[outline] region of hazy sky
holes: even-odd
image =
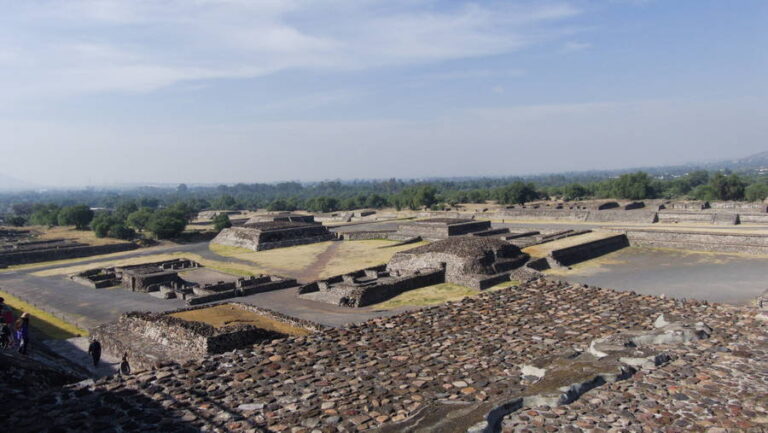
[[[768,0],[581,0],[565,1],[301,0],[55,0],[0,0],[0,173],[40,185],[62,186],[130,182],[241,182],[401,177],[504,175],[665,164],[743,156],[768,149]]]

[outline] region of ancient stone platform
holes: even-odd
[[[375,319],[361,325],[263,343],[254,347],[140,373],[127,378],[104,379],[83,388],[72,387],[12,400],[0,420],[20,431],[43,431],[55,429],[157,431],[264,431],[297,433],[373,431],[456,432],[474,428],[501,404],[527,394],[537,381],[523,371],[529,365],[548,367],[539,360],[562,355],[564,348],[586,353],[598,338],[610,346],[625,329],[656,333],[659,313],[690,323],[704,322],[712,330],[708,338],[657,345],[654,350],[668,354],[669,359],[651,369],[638,364],[638,372],[622,380],[597,385],[563,406],[511,407],[499,426],[503,431],[628,432],[705,432],[760,431],[768,423],[768,348],[768,337],[764,322],[756,318],[756,311],[702,302],[672,300],[539,279],[516,287],[385,319]],[[430,427],[439,423],[447,427],[439,431]],[[604,353],[606,346],[598,344],[593,348]]]

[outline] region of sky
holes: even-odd
[[[429,0],[0,0],[0,175],[38,186],[93,186],[130,183],[223,183],[337,179],[496,176],[662,165],[735,158],[768,150],[768,0],[685,0],[441,1]]]

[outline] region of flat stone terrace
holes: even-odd
[[[487,293],[462,301],[382,319],[375,319],[357,326],[272,342],[242,350],[121,378],[103,379],[88,389],[61,389],[32,401],[13,399],[0,414],[0,421],[18,431],[269,431],[299,433],[361,431],[365,430],[404,431],[395,423],[460,407],[460,403],[476,405],[480,413],[523,392],[520,366],[572,347],[584,349],[591,340],[632,328],[649,328],[660,313],[704,321],[715,330],[710,339],[670,347],[673,360],[663,367],[590,391],[570,406],[521,410],[504,419],[504,431],[601,432],[722,432],[766,430],[716,430],[767,425],[768,361],[766,351],[766,325],[745,309],[696,301],[679,301],[540,279],[510,289]],[[467,427],[480,420],[466,417]]]

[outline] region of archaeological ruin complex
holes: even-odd
[[[318,223],[301,221],[297,222],[290,220],[279,220],[247,223],[242,227],[234,227],[222,230],[211,242],[215,244],[238,247],[258,251],[327,241],[336,239],[336,235],[328,230],[328,228]]]
[[[70,276],[72,280],[94,288],[101,288],[119,286],[134,292],[141,292],[163,299],[181,299],[192,305],[223,300],[234,297],[245,296],[298,285],[295,279],[269,275],[264,275],[245,277],[237,277],[213,270],[203,268],[199,263],[183,258],[134,265],[90,269]]]
[[[484,237],[463,236],[450,238],[412,249],[396,253],[388,264],[358,271],[307,284],[299,288],[299,296],[308,299],[351,307],[361,307],[381,302],[407,291],[447,282],[481,290],[510,280],[510,273],[524,265],[529,258],[515,246],[500,240]]]

